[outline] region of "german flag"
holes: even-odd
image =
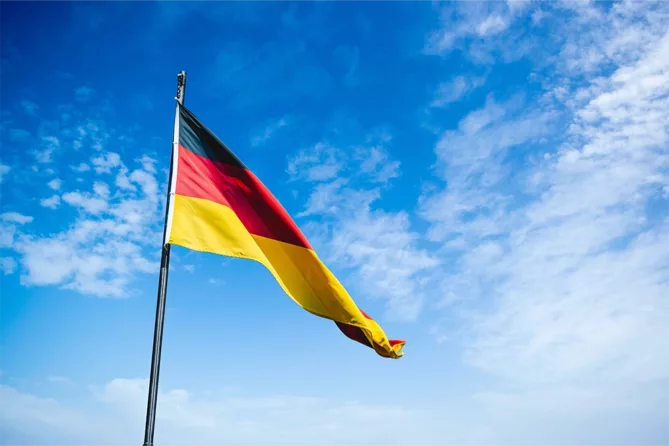
[[[319,258],[305,237],[279,202],[253,173],[207,128],[184,105],[179,105],[178,145],[173,164],[172,199],[168,217],[168,243],[198,251],[254,260],[261,263],[269,270],[286,293],[301,307],[312,314],[332,320],[347,337],[374,349],[381,357],[400,358],[405,341],[388,339],[379,324],[358,308],[343,286]]]

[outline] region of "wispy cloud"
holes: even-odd
[[[52,154],[60,148],[60,141],[57,137],[53,136],[42,136],[40,143],[42,148],[35,152],[35,156],[38,163],[51,163],[53,160]]]
[[[275,443],[277,435],[290,438],[299,443],[317,444],[344,443],[350,438],[351,429],[355,429],[355,438],[365,442],[379,441],[378,435],[388,423],[408,425],[408,430],[399,434],[408,439],[420,432],[418,424],[424,425],[425,416],[421,412],[394,405],[382,405],[366,404],[358,401],[332,400],[306,396],[274,395],[257,397],[222,394],[214,392],[217,396],[193,393],[185,389],[161,389],[159,397],[162,410],[158,411],[157,432],[174,442],[186,442],[190,444],[212,444],[224,436],[233,442]],[[77,440],[92,444],[109,441],[119,444],[131,443],[134,438],[141,437],[148,384],[144,379],[119,379],[92,388],[84,396],[88,410],[83,410],[59,400],[25,392],[6,385],[0,385],[0,398],[9,410],[0,411],[0,424],[4,432],[8,427],[15,433],[43,431],[46,437],[67,443]],[[387,435],[388,442],[397,439],[397,433]],[[129,426],[119,430],[118,425]]]
[[[20,104],[21,107],[23,111],[27,114],[32,116],[36,116],[39,109],[39,106],[33,102],[29,100],[22,100]]]
[[[15,142],[22,142],[27,141],[31,138],[31,134],[27,130],[19,128],[14,128],[9,130],[9,137],[10,141]]]
[[[361,173],[369,177],[371,181],[384,184],[394,178],[400,176],[400,162],[397,160],[391,160],[383,146],[379,145],[372,146],[356,147],[354,154],[354,160],[359,162],[359,168]]]
[[[255,135],[251,139],[251,146],[256,147],[262,145],[268,141],[277,131],[288,124],[288,118],[284,116],[266,125],[262,131]]]
[[[430,105],[433,107],[443,107],[458,101],[477,88],[481,86],[485,83],[486,78],[481,76],[457,76],[448,82],[442,83],[440,84]]]
[[[51,375],[47,377],[47,381],[52,382],[50,383],[65,384],[69,385],[73,384],[72,380],[69,378],[61,376],[53,375]]]
[[[309,181],[325,181],[335,179],[343,166],[343,153],[335,148],[325,143],[318,142],[313,148],[303,150],[289,160],[287,168],[287,172],[293,180],[300,179],[305,179]]]
[[[4,180],[4,177],[10,172],[11,168],[10,166],[0,163],[0,184],[2,184]]]
[[[75,91],[75,97],[77,101],[82,102],[87,102],[91,100],[95,92],[92,88],[85,86],[84,86],[77,88]]]
[[[146,155],[137,160],[124,161],[117,153],[104,151],[106,142],[113,139],[116,147],[130,140],[124,133],[110,130],[103,120],[92,121],[86,118],[83,122],[72,119],[71,114],[78,113],[76,108],[64,107],[53,121],[44,121],[40,131],[44,141],[60,148],[59,141],[78,141],[94,153],[89,161],[95,168],[87,188],[63,190],[66,185],[57,178],[49,182],[49,188],[63,194],[41,197],[40,206],[55,210],[62,204],[72,206],[77,212],[64,231],[43,234],[21,229],[21,224],[29,223],[33,219],[16,213],[3,213],[2,245],[14,250],[22,267],[21,283],[28,286],[56,285],[90,295],[116,297],[123,297],[132,291],[132,277],[138,273],[154,272],[157,267],[154,259],[149,258],[144,249],[159,242],[160,206],[159,191],[155,161]],[[60,156],[62,152],[48,149],[49,162]],[[83,162],[75,167],[76,171],[84,172],[89,170],[88,163]],[[95,107],[95,102],[89,102],[84,107]],[[67,108],[67,115],[61,112]]]
[[[449,183],[444,188],[427,193],[422,200],[422,213],[431,223],[430,238],[443,242],[443,250],[455,259],[454,268],[443,276],[444,306],[462,316],[462,328],[435,332],[463,342],[467,362],[511,381],[523,391],[485,395],[486,401],[500,408],[544,411],[552,403],[576,411],[579,406],[602,412],[591,404],[603,398],[622,405],[629,394],[641,395],[634,402],[646,413],[668,401],[669,361],[659,340],[669,337],[667,328],[669,284],[669,241],[668,148],[669,72],[669,11],[663,6],[649,10],[635,3],[615,3],[609,11],[590,4],[574,5],[576,20],[554,23],[554,31],[567,36],[542,96],[499,101],[489,97],[484,107],[461,120],[457,129],[445,132],[436,148],[438,173]],[[548,389],[557,389],[575,397],[571,402]],[[591,54],[606,46],[605,57],[591,58]]]
[[[78,165],[70,167],[75,171],[80,173],[89,171],[90,170],[91,170],[90,166],[87,164],[82,162]]]
[[[647,418],[632,433],[611,428],[611,419],[618,416],[625,408],[584,389],[544,389],[536,391],[477,392],[468,404],[441,404],[437,407],[417,408],[413,405],[382,404],[344,398],[278,394],[255,396],[239,390],[194,391],[161,386],[158,397],[161,405],[156,422],[157,435],[177,444],[207,445],[218,443],[223,436],[233,443],[277,444],[277,437],[290,438],[292,443],[319,445],[363,443],[440,444],[519,444],[519,439],[528,444],[540,444],[547,438],[555,438],[560,444],[601,443],[640,443],[634,438],[648,438],[647,429],[661,429],[663,405],[654,406],[655,413],[642,412]],[[88,387],[79,395],[80,407],[65,399],[50,397],[36,390],[30,391],[7,385],[0,385],[0,398],[9,410],[0,411],[0,429],[20,437],[40,432],[47,441],[65,444],[79,442],[90,444],[109,442],[126,445],[142,435],[148,382],[144,379],[116,378],[102,384]],[[532,422],[532,428],[512,422],[519,417]],[[388,432],[387,423],[405,426],[402,430]],[[596,411],[605,415],[594,419],[590,414]],[[581,406],[574,406],[571,401],[581,401]],[[483,416],[486,421],[482,428],[480,420]],[[562,429],[569,424],[573,429]]]
[[[437,193],[430,193],[430,199],[422,202],[422,214],[433,223],[428,235],[431,240],[445,240],[460,237],[466,238],[493,235],[506,231],[506,220],[500,218],[509,203],[500,186],[510,172],[510,167],[503,162],[511,148],[530,142],[536,142],[549,134],[558,115],[551,109],[522,113],[524,100],[521,96],[515,96],[504,102],[499,102],[489,95],[483,108],[470,113],[459,122],[458,129],[445,131],[437,145],[438,170],[448,182],[448,187]]]
[[[12,274],[16,269],[17,265],[16,261],[12,258],[8,257],[0,257],[0,269],[5,275]]]
[[[0,220],[5,222],[10,223],[21,225],[31,223],[34,219],[33,217],[24,215],[16,212],[6,212],[1,214],[0,215]]]
[[[360,61],[360,50],[358,46],[354,45],[340,45],[335,50],[334,55],[336,59],[338,59],[344,70],[343,73],[343,84],[348,87],[356,85],[359,83],[358,76],[359,76],[358,69]]]
[[[497,2],[487,3],[480,2],[476,3],[450,4],[442,7],[441,16],[442,27],[438,31],[432,32],[426,41],[425,52],[429,54],[441,54],[451,50],[468,38],[483,38],[496,35],[506,30],[512,20],[513,12],[505,2]]]

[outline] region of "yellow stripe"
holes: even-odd
[[[226,206],[204,199],[175,195],[172,228],[168,239],[170,244],[179,245],[193,250],[255,260],[267,267],[286,293],[300,306],[313,314],[339,322],[356,326],[361,328],[378,353],[384,356],[397,357],[401,356],[398,346],[391,347],[385,334],[378,324],[365,318],[344,288],[336,278],[320,260],[313,250],[267,238],[250,234],[234,212]]]

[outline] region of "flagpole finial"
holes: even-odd
[[[177,80],[177,89],[176,100],[181,104],[183,104],[184,96],[185,92],[186,76],[186,72],[183,70],[178,73]]]

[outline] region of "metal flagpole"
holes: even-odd
[[[166,206],[158,289],[151,365],[144,439],[143,446],[153,446],[160,365],[162,345],[164,318],[170,253],[170,246],[167,242],[168,228],[171,224],[171,199],[174,192],[174,171],[178,153],[179,125],[179,104],[183,104],[185,95],[186,79],[186,71],[181,71],[178,75],[178,82],[176,99],[179,103],[176,107],[172,154],[170,165],[168,191]]]

